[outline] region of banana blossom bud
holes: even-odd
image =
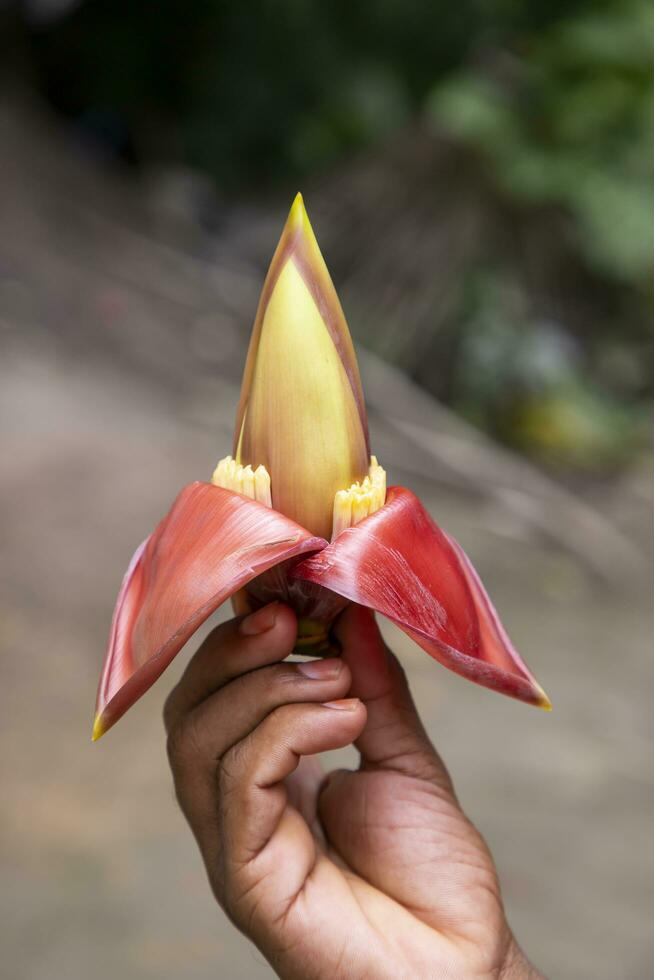
[[[234,448],[235,463],[265,467],[270,476],[273,508],[325,539],[331,536],[334,495],[367,477],[370,464],[366,413],[356,357],[344,314],[320,251],[299,193],[292,207],[263,288],[250,343],[237,415]]]
[[[549,700],[513,647],[476,572],[460,546],[436,524],[410,490],[386,486],[386,474],[370,451],[364,400],[354,348],[342,310],[299,194],[293,205],[263,287],[247,357],[231,455],[218,462],[211,482],[196,482],[183,489],[166,517],[133,555],[118,596],[98,692],[93,737],[98,739],[153,683],[195,631],[228,597],[243,609],[279,598],[292,605],[298,615],[297,650],[319,655],[329,648],[329,625],[350,600],[367,606],[391,619],[436,660],[472,681],[548,710]]]

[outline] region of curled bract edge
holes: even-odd
[[[400,487],[389,487],[385,506],[353,528],[345,530],[326,548],[299,563],[293,570],[292,575],[334,591],[352,601],[369,607],[391,619],[428,653],[445,666],[472,681],[547,710],[551,708],[550,701],[513,646],[488,595],[471,563],[458,543],[438,527],[413,492]]]
[[[118,595],[97,696],[93,739],[105,733],[144,692],[151,686],[198,627],[226,600],[257,576],[279,563],[324,547],[325,541],[312,535],[292,521],[263,504],[207,483],[197,482],[184,487],[164,519],[133,556]]]

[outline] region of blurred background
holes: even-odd
[[[2,768],[0,921],[4,976],[16,980],[270,978],[271,970],[214,906],[192,841],[174,802],[165,757],[160,708],[188,652],[104,741],[92,746],[89,737],[95,688],[118,584],[134,547],[164,513],[182,484],[207,477],[229,446],[244,354],[260,288],[292,196],[301,188],[360,353],[375,450],[392,479],[418,491],[440,523],[460,538],[483,576],[512,636],[555,703],[548,716],[470,685],[442,669],[390,628],[387,633],[409,673],[424,720],[453,772],[462,801],[497,856],[510,921],[526,951],[547,975],[565,980],[650,980],[654,967],[654,783],[650,697],[654,520],[654,7],[646,0],[458,0],[281,2],[0,0],[0,527],[2,551],[0,607]]]

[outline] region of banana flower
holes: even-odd
[[[386,474],[370,451],[366,412],[356,356],[344,315],[299,194],[291,209],[263,287],[246,361],[232,454],[219,462],[210,482],[194,482],[182,489],[168,514],[134,554],[118,596],[98,692],[93,738],[101,736],[153,683],[200,625],[231,596],[237,609],[252,609],[277,598],[290,604],[298,615],[297,651],[320,656],[332,649],[328,627],[349,601],[363,604],[391,619],[433,658],[469,680],[546,709],[550,702],[513,647],[476,572],[458,543],[436,525],[411,490],[386,486]]]

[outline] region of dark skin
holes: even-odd
[[[295,644],[296,621],[291,609],[276,603],[218,627],[201,646],[167,702],[164,713],[170,759],[178,800],[198,842],[214,895],[236,926],[257,945],[280,977],[290,980],[491,980],[512,980],[541,977],[520,951],[506,921],[494,862],[481,836],[461,810],[447,770],[423,729],[399,663],[384,645],[371,612],[351,605],[336,624],[342,657],[302,664],[283,661]],[[353,743],[361,755],[359,770],[324,773],[314,756]]]

